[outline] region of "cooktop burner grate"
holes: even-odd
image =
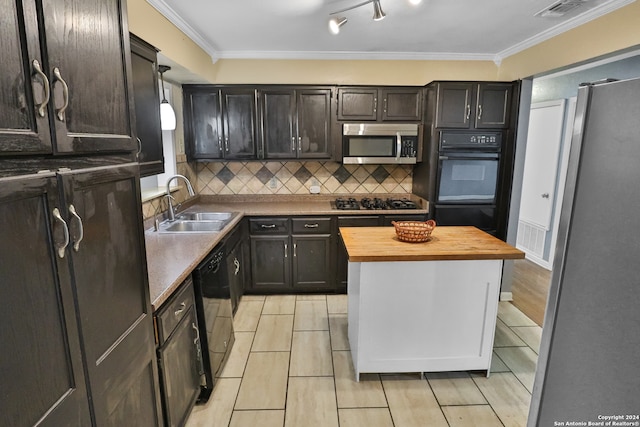
[[[371,198],[366,197],[361,199],[360,201],[353,197],[347,197],[345,198],[337,198],[335,201],[335,207],[339,210],[358,210],[362,209],[369,210],[407,209],[417,209],[418,207],[416,203],[406,198],[387,198],[386,200],[377,197]]]

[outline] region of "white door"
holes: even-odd
[[[518,235],[518,246],[523,250],[535,258],[542,258],[544,250],[546,233],[551,227],[551,221],[555,195],[555,189],[558,172],[558,166],[565,108],[565,100],[556,100],[531,105],[523,176]]]

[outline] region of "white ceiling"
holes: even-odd
[[[503,59],[521,50],[610,12],[636,0],[585,0],[582,6],[560,18],[534,17],[536,13],[556,3],[554,0],[424,0],[415,7],[406,0],[379,0],[387,17],[381,21],[372,21],[373,7],[371,3],[339,15],[349,19],[337,36],[327,30],[331,13],[360,3],[364,0],[147,0],[216,60],[222,58],[325,59],[433,59],[492,60],[498,63]]]

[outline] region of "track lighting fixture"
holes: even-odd
[[[370,3],[373,3],[373,10],[374,8],[373,19],[375,21],[379,21],[384,19],[386,15],[382,9],[380,2],[380,0],[367,0],[365,1],[350,7],[330,13],[330,16],[342,14],[344,12],[355,9]],[[340,31],[340,27],[347,22],[347,18],[339,16],[337,16],[329,20],[329,27],[330,31],[334,34],[338,34]],[[409,0],[410,4],[417,5],[423,0]]]

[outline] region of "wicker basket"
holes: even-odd
[[[391,221],[395,228],[396,234],[399,240],[406,242],[425,242],[429,240],[431,233],[436,228],[436,222],[433,220],[429,220],[425,222],[407,221]]]

